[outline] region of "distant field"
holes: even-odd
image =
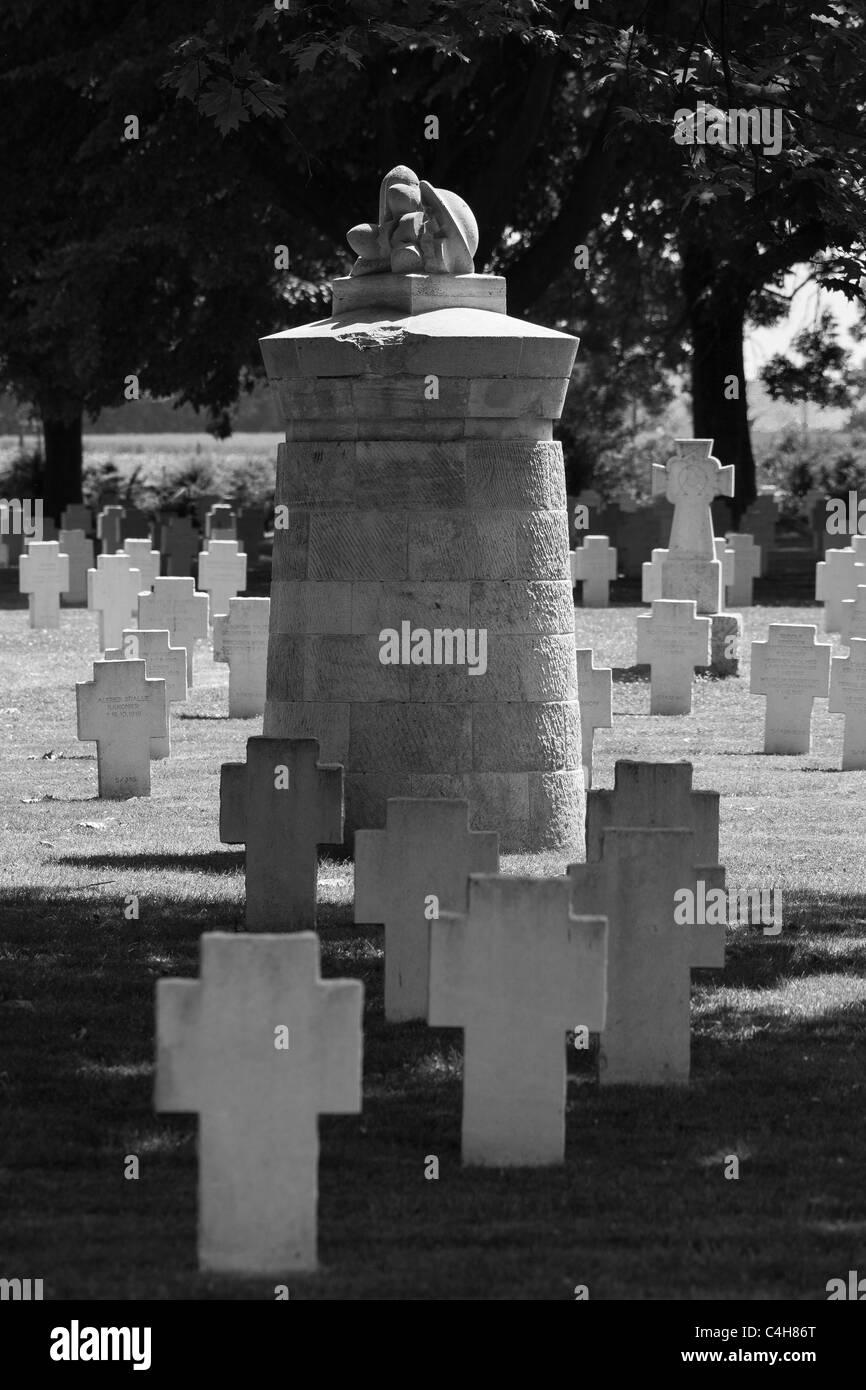
[[[234,478],[243,478],[252,491],[264,493],[272,490],[274,483],[277,446],[285,436],[275,432],[237,434],[225,440],[218,440],[206,433],[178,433],[159,434],[84,435],[85,466],[99,468],[108,463],[113,464],[123,478],[128,478],[137,468],[141,469],[140,482],[145,485],[157,485],[194,465],[208,468],[213,476],[216,491],[230,486]],[[18,436],[0,434],[0,471],[7,467],[19,450]],[[35,436],[25,436],[25,447],[32,448],[36,442]]]

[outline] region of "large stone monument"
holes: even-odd
[[[262,339],[263,358],[286,422],[286,439],[278,458],[265,737],[319,739],[322,760],[345,765],[346,831],[384,826],[389,797],[468,798],[472,829],[498,829],[503,850],[562,848],[581,842],[584,806],[563,452],[551,435],[563,405],[577,344],[573,337],[507,316],[504,278],[473,273],[478,227],[463,200],[398,166],[382,181],[378,223],[352,228],[347,238],[359,257],[350,276],[334,280],[332,317]]]

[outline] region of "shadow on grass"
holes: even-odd
[[[167,870],[228,872],[244,866],[245,852],[226,849],[203,852],[173,853],[153,853],[81,855],[58,856],[50,862],[74,866],[140,870],[163,869]]]
[[[781,938],[743,930],[732,933],[727,970],[697,973],[690,1087],[598,1086],[593,1055],[570,1052],[565,1165],[545,1170],[464,1168],[460,1161],[462,1038],[460,1031],[383,1021],[381,927],[353,927],[349,904],[320,908],[323,976],[362,978],[365,988],[363,1113],[322,1117],[319,1216],[321,1270],[290,1278],[291,1299],[571,1299],[577,1282],[597,1298],[824,1298],[826,1278],[858,1266],[866,1204],[859,1176],[866,1137],[862,1089],[866,1052],[862,1014],[824,979],[856,981],[866,966],[866,900],[842,894],[832,904],[805,893],[789,904]],[[28,889],[0,895],[4,959],[0,1028],[4,1097],[1,1169],[16,1175],[6,1192],[4,1254],[10,1268],[45,1270],[47,1298],[274,1299],[273,1280],[215,1279],[196,1272],[196,1122],[193,1116],[157,1116],[153,1112],[154,984],[164,975],[198,978],[200,932],[223,928],[235,909],[163,897],[143,899],[140,921],[124,921],[121,895],[109,901]],[[79,856],[59,862],[108,865],[241,859],[227,851],[213,856]],[[771,993],[813,989],[812,1011],[786,1010]],[[121,1180],[127,1154],[141,1156],[141,1182]],[[741,1163],[740,1182],[725,1181],[725,1163],[733,1153]],[[439,1162],[439,1181],[424,1178],[431,1155]],[[501,1041],[505,1060],[512,1044],[506,1028]]]

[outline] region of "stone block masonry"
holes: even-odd
[[[505,851],[572,847],[583,835],[584,797],[562,447],[550,437],[563,402],[577,345],[570,336],[508,317],[502,279],[475,275],[368,275],[353,278],[346,312],[261,340],[264,360],[288,427],[278,460],[265,736],[319,739],[322,760],[345,765],[346,839],[359,827],[384,827],[387,799],[394,796],[467,798],[473,829],[497,829]],[[485,669],[456,661],[382,661],[384,632],[401,633],[449,631],[486,642]],[[395,303],[394,292],[408,286],[414,292]],[[347,302],[338,279],[334,304]]]

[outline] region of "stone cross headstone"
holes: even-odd
[[[640,615],[637,620],[637,663],[649,665],[651,670],[651,713],[666,715],[689,714],[692,706],[692,686],[695,667],[710,665],[710,618],[696,616],[696,603],[683,600],[653,600],[651,615]]]
[[[192,504],[194,508],[198,525],[204,529],[208,512],[221,501],[217,494],[204,493],[192,499]]]
[[[592,783],[592,760],[594,731],[598,727],[608,728],[612,727],[612,670],[608,668],[596,668],[593,664],[593,653],[591,649],[576,649],[577,677],[582,747],[582,757],[585,785],[588,790]]]
[[[151,539],[151,520],[148,514],[135,506],[127,505],[123,510],[123,515],[121,519],[121,537],[124,548],[127,541],[133,539],[146,539],[149,543]]]
[[[644,562],[641,567],[641,598],[643,603],[651,603],[655,600],[662,598],[662,564],[669,552],[662,548],[653,548],[650,561]]]
[[[866,769],[866,639],[853,637],[850,643],[850,652],[846,657],[832,657],[829,690],[828,712],[845,715],[842,761],[842,771]]]
[[[212,618],[218,614],[227,614],[230,599],[247,585],[247,556],[239,550],[237,540],[214,540],[210,542],[208,549],[200,554],[198,564],[199,587],[210,594],[210,610]]]
[[[734,581],[734,550],[728,546],[726,538],[717,536],[714,540],[715,559],[722,565],[722,578],[723,592]]]
[[[740,523],[744,532],[753,536],[760,548],[761,556],[761,575],[768,573],[771,553],[775,544],[775,532],[779,509],[774,497],[767,494],[760,494],[744,512]]]
[[[240,547],[247,555],[248,563],[253,566],[257,564],[264,539],[264,519],[261,507],[247,507],[239,510],[237,517],[237,536]]]
[[[810,752],[812,707],[814,699],[828,696],[831,645],[815,642],[816,627],[808,624],[770,624],[767,642],[752,642],[750,693],[767,697],[764,739],[764,754],[803,754]]]
[[[92,536],[94,523],[93,514],[88,506],[81,504],[69,504],[61,514],[60,524],[62,531],[69,531],[82,530],[87,537]]]
[[[101,554],[112,555],[122,547],[122,521],[124,509],[118,505],[110,505],[103,508],[97,519],[97,535],[101,543]]]
[[[161,530],[161,548],[165,561],[166,573],[168,577],[187,577],[191,575],[200,549],[201,540],[200,534],[189,516],[178,516],[172,518]]]
[[[19,587],[21,593],[29,595],[29,625],[31,629],[49,629],[58,628],[60,624],[60,594],[68,589],[70,580],[70,564],[68,555],[62,552],[58,541],[42,542],[29,542],[26,553],[22,555],[19,564]]]
[[[824,627],[827,632],[841,632],[843,611],[842,604],[844,600],[854,598],[859,585],[866,582],[866,561],[861,562],[854,548],[829,550],[825,559],[816,564],[816,597],[824,602]]]
[[[480,873],[496,874],[500,870],[497,833],[469,831],[469,804],[467,800],[388,798],[385,830],[358,829],[354,844],[355,879],[354,922],[385,924],[384,1013],[388,1022],[427,1018],[429,983],[429,923],[443,911],[456,912],[465,906],[467,876]]]
[[[582,582],[582,607],[607,607],[609,603],[609,585],[617,576],[617,553],[606,536],[587,535],[579,547],[570,553],[572,583]]]
[[[470,875],[468,882],[468,905],[464,914],[445,913],[430,923],[430,971],[429,1022],[431,1026],[464,1028],[462,1162],[500,1167],[560,1164],[563,1160],[566,1079],[564,1034],[578,1024],[598,1033],[605,1022],[607,931],[603,916],[579,917],[569,909],[570,884],[567,879],[534,879],[500,875]]]
[[[62,596],[65,602],[70,604],[87,603],[87,570],[95,567],[93,541],[86,536],[84,531],[80,529],[60,530],[59,541],[61,553],[67,554],[69,561],[69,583]]]
[[[205,519],[205,533],[209,548],[215,542],[237,541],[237,522],[234,510],[228,504],[217,504],[210,509]]]
[[[246,906],[245,920],[248,930],[304,931],[316,928],[317,846],[343,842],[343,767],[318,764],[318,741],[256,737],[248,739],[246,764],[222,764],[220,788],[220,841],[227,844],[245,844]]]
[[[843,599],[841,605],[842,612],[840,633],[842,642],[847,646],[853,638],[866,638],[866,574],[863,575],[864,583],[858,585],[852,597],[848,599]]]
[[[197,639],[206,639],[208,632],[208,595],[195,590],[194,582],[191,578],[169,577],[157,577],[152,592],[142,593],[138,601],[138,626],[143,629],[167,629],[171,636],[172,645],[185,647],[187,652],[187,683],[193,684],[195,643]]]
[[[753,581],[761,574],[761,548],[756,545],[752,536],[744,532],[728,532],[726,538],[728,546],[733,553],[733,578],[727,582],[726,602],[734,609],[753,605]]]
[[[152,738],[150,757],[155,760],[169,757],[171,753],[170,732],[170,708],[172,703],[181,703],[187,699],[186,652],[184,647],[170,647],[168,631],[127,629],[122,632],[122,642],[119,648],[106,650],[104,660],[144,660],[147,678],[165,680],[168,707],[167,730],[166,738],[158,737]]]
[[[104,799],[120,799],[150,795],[151,786],[150,775],[151,739],[168,737],[166,685],[164,680],[146,678],[145,662],[141,660],[97,661],[93,663],[93,681],[76,684],[78,739],[97,742],[98,796]]]
[[[129,557],[123,553],[97,556],[97,568],[87,571],[87,607],[99,613],[99,644],[101,650],[120,645],[122,630],[135,625],[141,581],[140,571],[132,568]]]
[[[315,1269],[317,1259],[318,1113],[359,1113],[361,1106],[363,984],[358,980],[321,980],[318,939],[314,934],[245,936],[231,933],[206,933],[201,938],[201,980],[160,979],[156,986],[157,1044],[155,1109],[160,1112],[199,1113],[198,1261],[204,1272],[281,1276],[293,1271]]]
[[[586,860],[595,863],[601,858],[603,835],[608,828],[690,828],[695,836],[695,855],[698,866],[716,866],[719,861],[719,816],[720,796],[719,792],[692,789],[693,765],[687,762],[645,762],[618,760],[615,765],[614,789],[594,789],[587,798],[586,833]]]
[[[160,564],[160,552],[152,547],[149,539],[130,538],[124,541],[123,552],[129,556],[133,567],[139,569],[141,576],[141,591],[151,590],[155,579],[159,576]]]
[[[674,507],[667,555],[662,563],[662,596],[667,599],[695,600],[699,614],[717,614],[722,608],[721,566],[716,559],[710,503],[715,495],[734,496],[734,470],[732,466],[723,467],[711,454],[712,439],[677,439],[675,455],[665,465],[653,465],[652,488],[654,494],[664,494]]]
[[[250,718],[263,714],[265,705],[270,603],[268,598],[234,598],[229,599],[229,611],[227,615],[217,615],[214,619],[214,660],[229,664],[229,718]]]
[[[692,968],[724,966],[724,926],[677,924],[675,893],[687,889],[697,896],[696,845],[691,829],[614,828],[604,831],[600,861],[568,866],[567,873],[574,887],[572,911],[605,915],[608,922],[608,1009],[600,1044],[599,1079],[602,1084],[660,1084],[688,1082],[690,1069],[690,973]],[[712,888],[724,887],[724,870],[713,865]]]

